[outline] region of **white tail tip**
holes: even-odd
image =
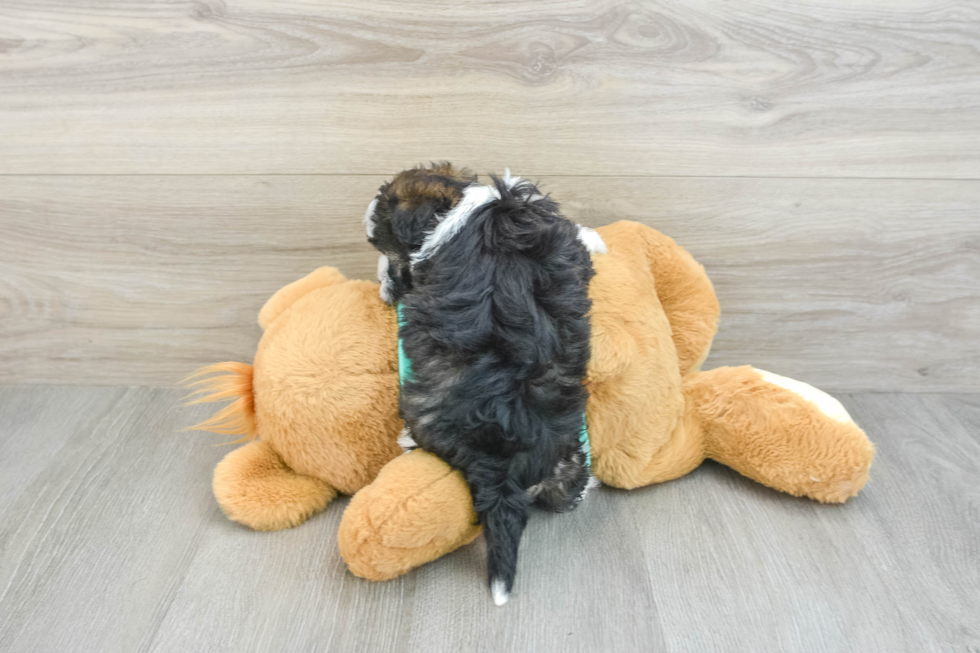
[[[501,580],[498,579],[493,581],[491,585],[491,590],[494,602],[496,606],[501,606],[507,603],[509,599],[509,594],[506,589],[505,583]]]

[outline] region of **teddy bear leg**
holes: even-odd
[[[734,368],[726,367],[690,375],[685,381],[685,394],[696,408],[704,431],[704,445],[706,455],[767,486],[797,496],[805,496],[823,502],[839,503],[857,494],[866,482],[875,448],[837,400],[809,385],[746,366]]]
[[[370,485],[363,488],[354,495],[343,516],[338,533],[338,547],[353,574],[371,580],[388,580],[440,557],[474,540],[480,532],[469,489],[462,475],[436,456],[417,448],[389,462]]]
[[[667,443],[656,452],[642,473],[642,481],[637,486],[664,482],[678,478],[691,472],[703,462],[706,456],[703,426],[695,406],[686,396],[687,402],[684,412],[675,426]]]
[[[295,527],[322,510],[337,494],[336,490],[321,480],[299,474],[288,467],[267,442],[256,440],[229,453],[216,466],[213,479],[213,491],[220,506],[229,518],[257,530],[266,531]]]

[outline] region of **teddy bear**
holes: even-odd
[[[396,311],[380,299],[378,283],[346,279],[336,268],[324,267],[274,293],[258,314],[263,333],[252,365],[224,362],[201,369],[190,382],[199,393],[190,403],[233,400],[210,419],[192,428],[242,436],[243,446],[228,453],[215,469],[212,490],[227,517],[259,531],[295,527],[324,509],[338,493],[352,496],[339,525],[338,547],[353,574],[372,580],[392,579],[474,540],[480,532],[468,487],[461,473],[422,449],[404,453],[397,443],[402,424],[398,414],[399,382]],[[837,400],[807,384],[748,366],[701,370],[717,328],[719,304],[704,268],[672,239],[641,223],[623,221],[598,228],[609,253],[593,255],[591,355],[587,378],[589,397],[586,413],[593,474],[607,486],[630,489],[676,479],[711,458],[770,488],[827,503],[840,503],[857,494],[867,480],[875,448]]]

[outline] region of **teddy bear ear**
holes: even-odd
[[[326,266],[317,269],[306,276],[278,290],[265,304],[259,312],[258,323],[262,329],[266,330],[273,321],[287,309],[304,296],[316,289],[338,284],[348,279],[335,268]]]

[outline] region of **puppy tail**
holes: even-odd
[[[507,602],[513,587],[516,571],[519,544],[529,516],[529,495],[512,480],[508,479],[495,489],[494,496],[488,497],[492,503],[488,509],[479,512],[487,545],[488,579],[494,603],[499,606]]]

